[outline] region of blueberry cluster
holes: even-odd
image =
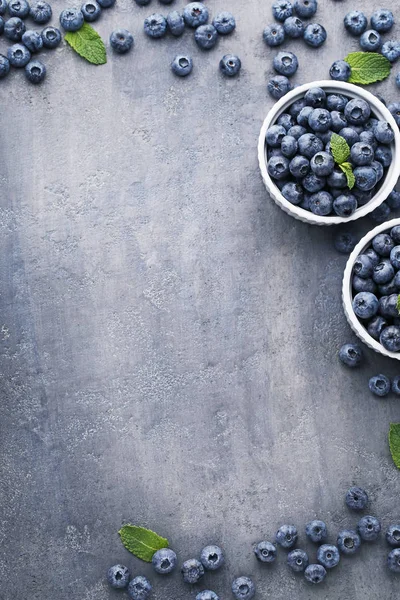
[[[369,378],[369,390],[375,395],[379,397],[385,397],[391,392],[400,397],[400,376],[396,376],[391,380],[386,376],[382,374],[378,374]],[[339,358],[342,363],[351,368],[359,367],[363,360],[363,352],[358,344],[350,343],[346,343],[339,349]],[[378,334],[377,327],[379,328],[380,317],[378,316],[375,323],[372,323],[371,328],[373,330],[374,336]]]
[[[369,103],[360,98],[351,99],[341,94],[326,94],[322,88],[310,88],[304,97],[294,102],[287,111],[279,116],[276,123],[269,128],[266,134],[267,160],[268,173],[288,201],[320,216],[335,214],[341,217],[350,217],[358,207],[367,204],[374,195],[392,160],[391,144],[395,137],[390,124],[374,119]],[[335,132],[346,141],[350,149],[350,161],[356,181],[353,189],[349,189],[346,174],[336,165],[331,150],[330,140]]]

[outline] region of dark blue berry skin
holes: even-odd
[[[268,541],[261,541],[253,547],[254,552],[257,558],[260,562],[267,563],[271,563],[275,561],[277,554],[277,549],[275,545]]]
[[[297,140],[293,136],[285,135],[281,143],[281,150],[282,154],[288,158],[292,158],[296,155],[298,148],[298,144]]]
[[[379,182],[382,178],[384,174],[384,169],[382,164],[377,161],[373,161],[371,164],[371,167],[375,170],[377,177],[377,181]],[[386,200],[385,204],[390,208],[390,207]]]
[[[371,279],[373,278],[363,279],[354,274],[352,282],[352,285],[355,292],[369,292],[375,294],[377,289],[376,283]]]
[[[297,117],[300,112],[307,104],[305,98],[301,98],[297,100],[290,106],[288,111],[290,115],[297,119]]]
[[[400,352],[400,326],[392,325],[385,328],[382,332],[380,336],[380,342],[386,350],[393,352]]]
[[[12,17],[5,22],[4,31],[4,36],[11,41],[20,41],[22,38],[22,36],[26,29],[24,22],[18,17]]]
[[[310,128],[314,131],[318,133],[327,131],[330,129],[332,122],[331,115],[329,111],[323,108],[316,108],[310,113],[308,122]]]
[[[188,560],[184,562],[181,568],[181,572],[183,576],[183,582],[190,584],[194,584],[198,582],[204,575],[204,568],[202,564],[199,560],[193,558]]]
[[[205,590],[203,591],[198,593],[195,600],[219,600],[219,598],[217,595],[217,594],[210,590]]]
[[[390,237],[394,243],[399,244],[400,242],[400,225],[393,227],[390,232]]]
[[[45,24],[51,20],[52,14],[52,9],[49,3],[43,0],[39,0],[31,5],[29,14],[35,23],[40,24]]]
[[[382,45],[382,40],[380,35],[377,31],[373,30],[367,30],[361,35],[360,40],[360,45],[363,51],[378,52]]]
[[[155,552],[152,558],[152,565],[155,571],[159,574],[166,575],[172,572],[176,568],[177,562],[177,555],[172,549],[168,548],[164,548]]]
[[[102,10],[100,6],[96,0],[88,0],[81,5],[81,11],[83,15],[86,22],[94,22],[100,17]]]
[[[369,165],[373,162],[374,158],[374,149],[368,144],[364,142],[360,141],[355,144],[351,147],[351,160],[354,165],[359,166],[364,166]]]
[[[285,32],[283,26],[279,24],[275,23],[266,26],[263,32],[263,38],[265,43],[270,47],[274,47],[279,46],[284,42],[285,38]]]
[[[7,55],[10,65],[17,68],[21,68],[26,66],[30,60],[31,54],[27,48],[23,45],[17,43],[8,48]]]
[[[386,57],[390,62],[395,62],[400,56],[400,42],[393,40],[387,40],[382,46],[381,51],[382,55]]]
[[[374,135],[377,140],[380,144],[391,144],[394,139],[394,132],[392,128],[389,123],[380,120],[374,129]]]
[[[167,24],[166,20],[164,16],[158,13],[154,13],[148,17],[144,20],[144,32],[150,37],[154,39],[160,38],[165,36],[167,28]]]
[[[305,106],[304,109],[303,107],[297,117],[297,123],[302,126],[304,127],[308,127],[308,121],[310,114],[314,111],[313,107],[309,106]]]
[[[396,123],[400,128],[400,102],[393,102],[388,105],[388,109],[391,113],[396,122]]]
[[[310,199],[310,211],[319,216],[325,216],[329,215],[332,211],[333,205],[333,199],[330,193],[324,191],[320,191],[320,192],[313,194]]]
[[[316,153],[312,158],[310,162],[311,169],[317,176],[321,177],[325,177],[329,175],[333,172],[335,163],[332,155],[326,152],[322,151]]]
[[[318,201],[314,202],[315,205],[319,205],[321,209],[322,204],[332,201],[332,196],[328,192],[321,192],[322,191],[326,184],[326,178],[320,177],[311,171],[302,181],[302,185],[307,191],[313,194],[317,194],[318,191],[322,193],[318,196]]]
[[[319,563],[323,565],[327,569],[331,569],[338,565],[340,561],[340,556],[338,548],[336,546],[328,544],[323,544],[318,548],[317,555],[317,559]]]
[[[398,245],[393,247],[390,253],[390,261],[393,266],[396,270],[400,270],[400,246]]]
[[[392,238],[389,234],[384,233],[380,233],[373,238],[372,243],[373,250],[379,255],[383,257],[389,257],[391,251],[394,246],[394,242]]]
[[[98,4],[104,9],[104,8],[108,8],[112,7],[115,3],[116,0],[97,0]]]
[[[388,324],[386,320],[382,317],[380,316],[376,316],[368,323],[368,327],[367,328],[369,335],[375,339],[375,340],[379,340],[382,331]]]
[[[278,75],[270,79],[267,85],[268,93],[275,99],[280,99],[293,88],[289,80],[286,76]]]
[[[400,547],[400,523],[396,524],[393,524],[388,527],[386,534],[386,540],[389,545],[393,547]]]
[[[177,11],[171,11],[167,16],[166,20],[168,28],[172,35],[178,37],[183,34],[185,28],[185,24],[182,14]]]
[[[289,552],[287,558],[287,563],[290,568],[295,572],[304,572],[309,563],[308,556],[306,552],[300,549],[296,549]]]
[[[399,72],[396,76],[395,81],[397,88],[399,88],[400,90],[400,74]]]
[[[282,547],[287,549],[292,548],[297,543],[298,535],[296,527],[292,525],[282,525],[278,530],[276,534],[276,542]]]
[[[326,95],[325,91],[321,88],[314,87],[316,88],[310,88],[306,93],[304,97],[304,104],[307,106],[311,106],[314,108],[323,108],[325,104],[326,100]]]
[[[299,17],[304,18],[311,18],[316,13],[317,9],[317,0],[296,0],[293,4],[293,10]]]
[[[175,75],[182,77],[185,77],[191,73],[193,66],[193,62],[191,57],[187,55],[179,55],[174,58],[171,64],[171,68]]]
[[[22,37],[22,42],[28,49],[32,53],[38,52],[43,46],[43,40],[41,36],[40,32],[32,30],[27,30]]]
[[[227,77],[232,77],[236,76],[239,72],[241,68],[241,60],[237,55],[229,54],[228,55],[224,55],[220,61],[219,66],[220,71]]]
[[[360,319],[369,319],[376,315],[378,311],[379,303],[377,298],[374,294],[366,292],[360,292],[354,297],[352,305],[355,313]]]
[[[148,5],[151,1],[152,0],[135,0],[136,4],[140,6],[144,6]]]
[[[375,152],[375,159],[381,163],[385,168],[389,167],[392,161],[392,152],[390,147],[388,146],[378,146],[378,147]]]
[[[393,14],[390,10],[381,8],[377,10],[372,14],[371,19],[371,24],[373,29],[380,32],[387,32],[393,27],[394,23],[394,18]]]
[[[234,16],[229,12],[225,11],[220,13],[215,17],[213,21],[213,25],[219,34],[226,35],[230,33],[234,30],[236,26],[236,22]]]
[[[64,30],[73,32],[79,30],[82,26],[84,22],[84,18],[82,13],[80,9],[75,8],[71,8],[62,11],[60,15],[60,23]]]
[[[349,530],[343,530],[338,534],[337,541],[337,546],[342,554],[349,555],[355,554],[359,549],[361,544],[361,540],[359,536],[355,531]]]
[[[330,112],[331,120],[331,128],[333,132],[338,133],[344,129],[346,129],[348,124],[343,112],[336,111],[332,111]]]
[[[284,22],[283,26],[285,33],[288,38],[294,39],[302,37],[304,34],[304,29],[305,27],[303,22],[297,16],[288,17]]]
[[[214,545],[209,545],[202,549],[200,556],[200,560],[205,569],[208,570],[214,571],[220,568],[224,564],[225,560],[224,555],[222,549],[218,546]]]
[[[8,4],[8,12],[11,17],[18,17],[22,19],[26,18],[29,14],[30,7],[27,0],[10,0]]]
[[[183,16],[186,24],[191,27],[195,28],[203,24],[207,23],[209,16],[208,10],[204,4],[199,2],[192,2],[187,5],[184,9]]]
[[[292,16],[293,10],[292,6],[290,2],[285,0],[279,0],[273,4],[272,8],[272,12],[275,19],[279,21],[284,22],[288,17]]]
[[[359,135],[359,141],[362,142],[369,144],[375,151],[378,146],[378,143],[373,131],[362,131]]]
[[[400,192],[393,190],[389,195],[386,201],[390,208],[395,210],[396,209],[400,208]],[[400,243],[400,236],[396,241],[396,243]],[[399,234],[400,232],[400,228],[399,230]]]
[[[287,158],[282,156],[274,156],[269,159],[267,167],[269,175],[274,179],[279,180],[286,179],[289,173],[289,162]]]
[[[379,521],[376,517],[370,516],[363,516],[359,521],[357,527],[357,531],[360,537],[364,541],[371,542],[376,540],[379,536],[381,529],[381,525]]]
[[[61,40],[61,33],[59,29],[50,26],[44,29],[41,34],[43,41],[43,45],[45,48],[52,49],[56,48],[60,44]]]
[[[354,264],[353,271],[355,274],[362,278],[367,278],[371,276],[373,271],[374,266],[369,256],[365,254],[360,254],[357,258]]]
[[[347,142],[350,147],[359,141],[359,134],[351,127],[346,126],[338,132]]]
[[[335,167],[334,171],[328,176],[327,182],[329,187],[331,188],[338,189],[342,189],[347,188],[347,179],[345,174],[339,169]]]
[[[371,392],[375,395],[379,397],[384,397],[388,395],[390,391],[391,386],[390,381],[385,375],[380,374],[370,378],[369,383],[369,388]]]
[[[110,44],[114,51],[120,54],[124,54],[130,51],[133,45],[134,41],[132,34],[128,30],[124,29],[119,29],[112,32],[110,36]]]
[[[357,201],[355,197],[350,194],[345,195],[341,195],[334,199],[333,204],[333,209],[335,213],[339,216],[344,218],[349,217],[354,213],[357,208]]]
[[[340,94],[328,94],[326,97],[326,108],[331,111],[335,110],[341,112],[343,112],[345,107],[348,103],[348,99],[344,96]]]
[[[279,125],[273,125],[266,131],[266,141],[269,147],[276,148],[280,147],[282,142],[284,138],[287,134],[285,128]]]
[[[393,279],[394,275],[394,269],[392,265],[388,259],[383,259],[375,266],[373,270],[372,277],[375,283],[382,285],[389,283]]]
[[[291,127],[295,125],[295,121],[293,117],[289,114],[287,113],[283,113],[278,117],[277,122],[277,124],[282,126],[288,131]]]
[[[283,187],[281,191],[283,196],[290,202],[296,205],[301,204],[304,198],[304,191],[302,187],[299,183],[291,182],[287,182]]]
[[[46,76],[46,67],[41,61],[37,60],[31,60],[25,67],[25,75],[28,81],[33,84],[38,84],[42,82]]]
[[[317,564],[310,564],[306,569],[304,573],[306,579],[309,583],[316,584],[320,584],[325,580],[326,576],[326,572],[325,568],[321,565]]]
[[[2,16],[6,14],[8,4],[7,0],[0,0],[0,15]]]
[[[273,58],[273,66],[275,70],[280,74],[288,77],[293,75],[297,71],[298,67],[298,60],[295,54],[291,52],[280,52]]]
[[[128,589],[128,597],[132,600],[147,600],[152,590],[152,586],[147,578],[143,576],[137,576],[129,582]]]
[[[360,166],[355,168],[353,172],[355,177],[356,182],[355,184],[359,189],[363,191],[367,191],[372,190],[375,186],[378,180],[376,171],[370,166]]]
[[[0,79],[4,78],[9,72],[10,70],[10,64],[8,58],[1,54],[0,55]]]
[[[366,31],[368,24],[368,20],[364,13],[357,10],[353,10],[347,14],[344,18],[344,24],[347,31],[353,35],[359,36]]]
[[[298,139],[299,153],[309,159],[311,159],[317,152],[321,152],[323,149],[323,143],[315,134],[307,133],[303,135]]]
[[[387,563],[389,570],[395,573],[400,573],[400,550],[399,548],[395,548],[388,554]]]
[[[122,565],[115,565],[108,570],[107,575],[107,579],[110,586],[116,589],[123,589],[127,587],[129,582],[130,574],[128,568]]]
[[[307,537],[314,543],[320,543],[326,540],[328,534],[326,525],[323,521],[319,520],[313,520],[307,524],[305,529]]]
[[[195,40],[198,46],[202,49],[207,50],[213,48],[216,44],[218,40],[218,33],[214,26],[210,24],[206,24],[198,27],[195,32]]]
[[[373,266],[374,267],[381,261],[379,254],[372,248],[371,247],[366,250],[365,250],[363,254],[367,256],[370,259]]]
[[[0,18],[0,35],[2,35],[4,31],[4,27],[5,23],[3,18],[1,16]]]
[[[352,368],[357,367],[361,364],[363,357],[362,351],[360,347],[356,344],[344,344],[339,351],[339,358],[343,364]]]
[[[342,60],[336,60],[332,65],[329,72],[331,79],[341,81],[348,81],[351,74],[351,70],[350,66],[346,61]]]
[[[344,113],[347,120],[349,124],[356,125],[362,125],[367,122],[370,117],[371,113],[371,109],[369,104],[364,100],[360,98],[356,98],[349,101],[346,105],[344,109]]]
[[[393,294],[396,294],[399,290],[399,278],[396,279],[396,278],[397,273],[394,278],[390,281],[388,283],[384,284],[378,286],[379,293],[384,296],[389,296]],[[399,314],[394,315],[397,317],[398,315]]]
[[[363,192],[365,191],[360,190],[357,188],[353,188],[352,191],[353,195],[357,198],[358,206],[363,206],[369,202],[372,198],[374,194],[373,195],[373,190]]]
[[[334,247],[339,253],[346,254],[350,254],[354,248],[356,244],[356,239],[354,235],[349,232],[341,232],[335,236],[334,241]],[[315,521],[311,522],[315,524]]]
[[[322,25],[315,23],[307,25],[304,31],[304,39],[306,43],[310,46],[314,48],[318,48],[326,41],[327,37],[327,33],[325,29]]]
[[[234,580],[232,584],[232,594],[236,600],[251,600],[254,596],[256,591],[255,586],[253,582],[250,578],[242,576]]]
[[[303,156],[297,155],[292,160],[289,165],[289,170],[292,175],[297,178],[301,178],[305,177],[308,173],[310,169],[310,163],[307,158]]]
[[[304,127],[299,125],[295,125],[289,129],[287,133],[298,141],[299,140],[301,136],[305,135],[307,133],[307,129]]]

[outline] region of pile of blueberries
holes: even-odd
[[[341,94],[326,94],[322,88],[310,88],[304,97],[294,102],[285,113],[279,116],[276,123],[269,128],[266,134],[267,160],[267,171],[285,198],[291,203],[320,216],[335,214],[341,217],[350,217],[357,208],[368,203],[376,192],[377,188],[392,160],[391,144],[394,139],[394,132],[389,123],[377,120],[372,114],[370,105],[364,99],[358,98],[351,99]],[[333,133],[339,134],[349,145],[351,154],[349,160],[352,166],[356,184],[353,189],[349,189],[345,173],[336,165],[330,149],[330,141]]]
[[[320,584],[326,579],[327,571],[337,566],[342,555],[346,556],[355,555],[363,542],[374,542],[380,537],[381,523],[375,516],[365,515],[360,518],[355,529],[344,529],[339,532],[336,539],[336,545],[328,543],[328,528],[323,520],[313,520],[306,525],[305,532],[308,539],[318,545],[316,562],[310,564],[308,555],[304,550],[297,548],[298,530],[294,525],[289,524],[281,525],[276,534],[274,543],[264,540],[254,545],[253,550],[256,557],[262,564],[271,564],[276,560],[278,546],[285,550],[289,550],[287,557],[287,565],[294,573],[303,573],[306,580],[312,584]],[[184,583],[193,584],[199,583],[206,571],[215,571],[222,567],[225,561],[223,552],[219,546],[209,545],[201,551],[199,559],[193,557],[182,564],[181,571]],[[130,580],[129,568],[119,564],[110,568],[107,574],[107,579],[112,588],[127,589],[130,600],[147,600],[153,587],[145,576],[137,576]],[[386,531],[386,542],[393,548],[387,556],[387,565],[392,572],[400,574],[400,523],[390,524]],[[177,555],[172,549],[164,548],[155,552],[152,559],[153,568],[158,574],[167,575],[177,568]],[[242,576],[235,579],[232,584],[232,594],[236,600],[249,600],[255,596],[256,589],[253,580],[246,576]],[[369,501],[368,494],[359,487],[352,487],[346,492],[345,503],[350,510],[360,512],[367,508]],[[218,595],[209,589],[197,593],[196,600],[219,600]]]
[[[368,30],[368,19],[362,11],[354,10],[348,13],[344,18],[344,26],[349,33],[355,36],[360,36],[359,42],[362,50],[368,52],[379,52],[384,56],[392,63],[396,61],[400,58],[400,41],[393,40],[389,40],[383,43],[381,34],[389,32],[392,28],[395,22],[393,13],[389,9],[381,8],[372,13],[370,22],[371,28]],[[339,60],[334,62],[330,70],[330,75],[332,79],[343,81],[348,81],[351,74],[351,69],[349,64],[343,60]],[[396,77],[396,85],[400,86],[400,72]]]

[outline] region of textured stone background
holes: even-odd
[[[386,522],[399,516],[400,475],[391,461],[386,440],[389,422],[400,420],[399,399],[377,400],[368,393],[367,378],[377,372],[396,375],[399,366],[366,350],[366,366],[353,373],[339,366],[336,356],[339,344],[353,339],[341,308],[340,287],[345,258],[332,249],[332,230],[306,226],[286,216],[268,197],[258,172],[256,147],[259,128],[272,103],[265,92],[273,54],[261,41],[261,30],[270,19],[272,1],[209,0],[210,10],[231,9],[237,17],[237,32],[208,54],[196,50],[190,31],[178,40],[151,41],[141,32],[144,16],[164,8],[156,0],[142,10],[130,0],[117,1],[115,9],[105,12],[97,27],[105,39],[116,26],[127,26],[135,35],[135,50],[126,58],[110,54],[107,66],[90,67],[63,44],[57,51],[44,53],[49,76],[42,88],[30,88],[19,71],[1,82],[1,259],[1,397],[0,600],[109,600],[123,597],[107,588],[103,576],[108,566],[120,561],[153,578],[155,600],[194,598],[197,591],[184,586],[178,573],[162,582],[124,550],[116,533],[123,521],[144,524],[169,537],[181,560],[198,554],[204,544],[214,541],[226,548],[227,567],[204,582],[228,599],[232,577],[247,573],[256,579],[260,598],[397,599],[400,582],[385,571],[386,545],[364,547],[357,558],[344,560],[322,588],[312,589],[286,570],[283,551],[272,570],[255,564],[251,543],[272,537],[279,523],[291,521],[303,531],[305,521],[316,516],[326,519],[334,539],[338,528],[356,523],[343,506],[343,493],[352,482],[367,487],[372,501],[371,511]],[[330,63],[358,46],[344,34],[341,19],[352,3],[321,0],[317,19],[327,26],[330,39],[321,51],[308,50],[300,41],[288,44],[300,57],[296,83],[326,77]],[[222,80],[217,69],[219,58],[228,50],[240,54],[244,67],[238,80]],[[188,80],[175,79],[168,67],[177,49],[192,52],[195,70]],[[389,99],[397,94],[393,78],[376,88]],[[373,225],[366,219],[357,226],[360,235]],[[369,14],[377,3],[366,0],[361,4]],[[65,5],[59,1],[53,4],[56,13]]]

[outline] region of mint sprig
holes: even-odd
[[[66,32],[65,39],[68,43],[78,54],[89,62],[96,65],[104,64],[107,62],[106,53],[106,49],[103,41],[99,34],[87,23],[84,23],[82,27],[77,31],[73,32]]]
[[[397,468],[400,469],[400,423],[391,423],[389,433],[389,441],[390,451],[394,462]]]
[[[368,52],[352,52],[344,60],[351,66],[351,74],[349,79],[349,83],[365,85],[371,84],[383,80],[389,76],[391,69],[391,64],[389,60],[380,53]]]
[[[355,184],[355,178],[352,166],[350,162],[347,162],[350,156],[350,148],[346,140],[341,136],[333,132],[330,142],[330,146],[333,157],[335,161],[346,176],[349,189],[353,188]]]
[[[121,538],[121,540],[126,549],[140,559],[147,562],[151,562],[152,557],[157,550],[168,547],[168,540],[160,536],[151,530],[141,527],[129,524],[122,527],[118,532]]]

